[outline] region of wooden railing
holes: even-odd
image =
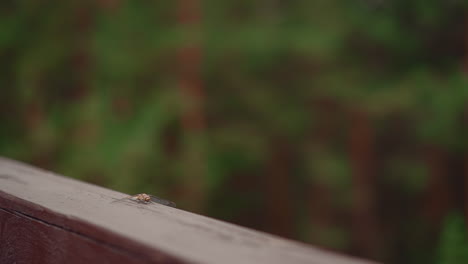
[[[120,202],[127,195],[115,191],[68,178],[14,161],[0,157],[0,263],[123,263],[127,264],[136,263],[277,263],[293,264],[298,263],[325,264],[363,264],[372,262],[335,254],[296,242],[284,239],[178,209],[154,203]]]

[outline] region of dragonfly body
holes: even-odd
[[[155,196],[144,193],[140,193],[142,194],[137,194],[132,196],[121,199],[119,200],[129,199],[135,201],[139,203],[149,204],[149,203],[153,202],[167,206],[174,207],[176,207],[176,204],[174,202],[163,199],[160,198]]]
[[[150,195],[143,193],[141,194],[139,194],[132,196],[132,198],[139,202],[148,203],[152,200],[151,199]]]

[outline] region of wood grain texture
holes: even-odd
[[[17,162],[0,157],[0,263],[7,263],[103,263],[207,263],[291,263],[334,264],[369,264],[373,262],[342,256],[292,241],[244,228],[178,209],[157,204],[119,203],[114,201],[127,196],[121,193],[61,176]]]

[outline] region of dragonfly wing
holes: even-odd
[[[114,201],[110,202],[113,203],[128,203],[132,201],[132,199],[133,201],[132,196],[128,196],[128,197],[121,198],[119,199],[115,199],[114,197]]]
[[[151,200],[151,201],[167,206],[174,207],[175,209],[176,205],[174,202],[168,200],[162,199],[158,197],[151,195],[150,194]]]

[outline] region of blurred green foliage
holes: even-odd
[[[463,263],[468,260],[468,236],[465,225],[464,220],[461,214],[453,214],[448,216],[445,222],[443,231],[441,236],[439,252],[439,264],[450,264]]]
[[[183,193],[191,150],[200,155],[205,170],[207,214],[262,229],[269,220],[261,217],[265,199],[262,194],[272,150],[280,140],[290,147],[294,159],[290,174],[294,220],[298,225],[295,238],[347,251],[351,244],[346,224],[333,223],[326,228],[310,224],[307,213],[308,185],[325,185],[334,196],[329,205],[348,214],[351,209],[352,175],[347,143],[347,110],[357,108],[369,113],[376,130],[377,145],[397,131],[392,121],[402,118],[408,150],[383,155],[385,160],[379,164],[379,184],[390,186],[394,196],[402,195],[409,200],[419,196],[427,186],[429,170],[417,150],[434,144],[448,151],[464,152],[467,142],[460,119],[466,109],[468,80],[461,70],[466,56],[466,1],[407,0],[289,1],[208,0],[201,2],[201,20],[198,26],[184,26],[177,19],[178,1],[100,0],[41,1],[23,0],[0,2],[0,154],[35,164],[63,174],[129,193],[149,192],[184,203]],[[202,136],[194,138],[180,125],[184,109],[184,93],[179,89],[180,69],[179,51],[188,43],[198,43],[203,55],[200,75],[204,86],[204,113],[207,123]],[[412,245],[387,247],[383,259],[400,260],[398,250]],[[312,106],[322,100],[331,101],[336,107],[323,111]],[[326,125],[331,135],[323,143],[314,135]],[[429,248],[421,247],[409,252],[415,256]],[[451,249],[452,238],[444,238],[442,243]],[[405,218],[412,223],[418,217],[410,215]],[[446,229],[444,237],[454,232]],[[445,260],[452,253],[442,253]],[[324,116],[331,121],[323,125]]]

